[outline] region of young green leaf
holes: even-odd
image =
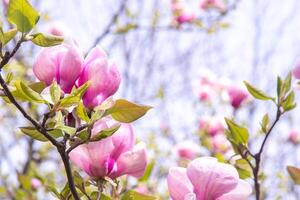
[[[118,99],[113,106],[107,110],[106,111],[105,115],[111,115],[113,119],[117,120],[116,121],[128,123],[132,122],[138,119],[144,115],[145,115],[148,110],[152,108],[149,106],[145,106],[136,104],[123,99]]]
[[[241,179],[244,179],[252,177],[252,170],[251,168],[245,159],[237,159],[235,163],[235,167],[237,170]]]
[[[42,47],[47,47],[54,46],[58,45],[62,43],[64,39],[61,37],[56,36],[52,35],[45,35],[41,33],[38,33],[31,35],[32,37],[31,41],[35,44]]]
[[[144,182],[148,181],[154,168],[155,164],[155,160],[152,160],[147,166],[145,170],[144,174],[140,179],[139,177],[139,182]]]
[[[287,169],[290,176],[293,180],[296,185],[300,185],[300,169],[292,166],[287,166]]]
[[[11,0],[9,1],[8,12],[8,21],[16,25],[18,30],[23,33],[26,33],[32,30],[38,21],[39,19],[39,15],[37,11],[31,6],[27,0]]]
[[[244,81],[244,83],[246,86],[249,93],[255,98],[261,100],[273,100],[274,102],[275,98],[269,96],[265,94],[265,93],[249,84],[248,82]]]
[[[76,112],[78,117],[82,120],[86,122],[89,122],[90,120],[90,119],[87,113],[86,109],[81,101],[76,108]]]
[[[23,82],[19,80],[15,82],[16,91],[21,97],[30,102],[39,103],[45,103],[45,101],[40,94],[36,92],[28,86],[23,83]]]
[[[59,86],[56,82],[53,82],[51,86],[50,87],[50,95],[53,102],[55,104],[59,102],[61,95],[61,90]]]
[[[94,136],[92,137],[90,141],[95,142],[113,135],[120,127],[119,123],[118,125],[116,125],[112,127],[102,130]]]
[[[3,46],[7,44],[8,42],[14,38],[17,33],[17,29],[14,28],[6,32],[3,32],[3,40],[2,44]]]
[[[288,111],[294,109],[296,106],[295,100],[294,102],[295,96],[294,91],[291,91],[282,103],[283,104],[281,104],[284,110],[284,111]]]
[[[241,144],[247,146],[249,137],[248,129],[237,124],[233,121],[227,118],[225,118],[226,123],[228,127],[228,131],[226,132],[228,139],[238,145]]]
[[[261,129],[265,134],[267,132],[269,124],[269,115],[266,113],[263,117],[261,124]]]
[[[19,128],[22,132],[23,133],[31,137],[32,138],[42,142],[45,142],[49,140],[43,135],[43,134],[38,131],[33,127],[21,127]],[[53,131],[49,131],[49,134],[53,136],[54,138],[58,138],[62,136],[62,132],[58,130],[51,130]]]

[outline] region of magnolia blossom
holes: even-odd
[[[47,32],[50,34],[58,36],[63,36],[67,35],[68,31],[69,32],[63,23],[59,21],[55,21],[55,22],[50,23],[47,28]]]
[[[171,9],[173,13],[174,17],[175,15],[175,20],[178,24],[189,23],[195,20],[196,18],[196,14],[188,10],[185,4],[180,0],[173,0],[171,3]]]
[[[42,184],[40,180],[36,178],[32,178],[31,181],[31,185],[32,189],[37,190]]]
[[[224,134],[218,134],[214,136],[212,136],[210,142],[211,140],[211,144],[212,150],[213,152],[218,153],[224,154],[225,153],[229,150],[231,149],[231,145],[230,143]]]
[[[294,69],[293,71],[293,75],[296,79],[300,79],[300,63],[298,63]]]
[[[44,82],[48,85],[52,84],[54,80],[60,85],[62,89],[65,93],[69,93],[74,85],[80,74],[82,70],[83,55],[75,44],[65,44],[57,46],[48,48],[44,48],[39,54],[35,61],[33,67],[33,71],[35,75],[39,80]]]
[[[225,11],[226,7],[226,6],[223,0],[201,0],[200,3],[200,8],[206,10],[210,8],[215,8],[221,11]]]
[[[300,132],[296,130],[291,130],[289,134],[288,141],[294,144],[299,144],[300,142]]]
[[[188,164],[187,168],[177,167],[172,167],[169,171],[167,179],[168,187],[170,195],[173,200],[241,200],[247,200],[250,195],[252,191],[250,184],[240,179],[237,170],[231,165],[223,163],[218,162],[216,158],[210,157],[202,157],[194,160]]]
[[[229,86],[227,89],[228,94],[230,103],[231,104],[233,108],[237,109],[249,98],[249,94],[248,93],[245,89],[235,86],[231,85],[233,86]]]
[[[91,50],[85,59],[83,65],[83,70],[77,82],[77,86],[80,86],[89,81],[92,83],[85,93],[83,97],[83,101],[86,107],[91,108],[95,107],[100,104],[109,97],[115,93],[118,89],[121,80],[119,72],[115,65],[108,62],[108,58],[105,52],[98,46]]]
[[[199,97],[200,101],[204,102],[206,101],[210,101],[214,95],[214,91],[212,87],[207,85],[202,85],[204,86],[200,86],[199,91]]]
[[[185,141],[180,143],[175,146],[176,154],[177,152],[178,157],[185,159],[191,160],[197,157],[199,153],[199,146],[195,143],[191,141]]]
[[[199,128],[207,132],[210,136],[214,136],[220,133],[223,133],[225,128],[222,122],[219,118],[215,117],[209,117],[205,116],[200,119]]]
[[[131,125],[122,123],[118,131],[109,137],[96,142],[92,142],[85,144],[79,146],[73,150],[70,154],[70,158],[77,166],[83,170],[90,176],[95,179],[103,178],[103,177],[107,176],[114,179],[123,175],[130,175],[136,177],[142,176],[146,167],[147,163],[146,149],[144,144],[142,143],[135,145],[135,138]],[[96,122],[92,130],[92,136],[98,133],[102,130],[112,126],[117,123],[110,119],[106,118],[100,120]]]

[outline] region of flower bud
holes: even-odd
[[[42,185],[40,180],[36,178],[32,178],[31,181],[31,186],[33,190],[36,190]]]
[[[44,48],[39,54],[35,61],[33,68],[33,72],[38,79],[46,83],[46,85],[51,85],[54,80],[60,85],[62,89],[65,93],[69,93],[74,85],[82,70],[83,56],[77,47],[73,43],[72,45],[68,44],[64,44],[57,46],[48,48]]]
[[[234,109],[237,109],[248,99],[249,95],[247,91],[239,87],[235,86],[229,86],[227,89],[228,94],[230,103]]]
[[[197,157],[199,153],[199,147],[196,143],[189,141],[185,141],[176,145],[175,149],[177,154],[179,158],[188,159],[186,160],[191,160]]]
[[[91,108],[95,107],[100,104],[109,97],[113,95],[117,90],[120,84],[120,80],[121,80],[119,72],[117,68],[114,64],[110,64],[107,57],[106,53],[99,47],[94,47],[88,55],[85,60],[83,64],[84,68],[78,80],[77,85],[80,86],[89,81],[92,83],[85,93],[83,97],[83,101],[86,107]]]
[[[288,141],[295,145],[300,143],[300,133],[296,130],[291,130],[289,134]]]

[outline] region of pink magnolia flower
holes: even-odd
[[[102,178],[106,176],[114,179],[123,175],[130,175],[135,177],[139,177],[143,175],[145,169],[147,164],[147,158],[145,146],[142,142],[136,145],[135,144],[135,137],[132,128],[129,124],[122,124],[118,131],[109,137],[96,142],[92,142],[85,144],[79,146],[73,150],[70,154],[70,158],[77,166],[83,170],[90,176],[95,179]],[[102,130],[112,126],[115,122],[113,120],[106,118],[107,119],[102,119],[96,122],[92,130],[92,136],[98,133]]]
[[[187,7],[186,6],[182,1],[178,0],[173,0],[171,3],[171,9],[173,13],[174,17],[175,15],[175,20],[178,24],[189,23],[195,20],[196,18],[196,17],[195,13],[188,11]]]
[[[78,47],[74,44],[64,44],[57,46],[48,48],[44,48],[39,54],[35,61],[33,67],[33,71],[35,75],[39,80],[45,82],[48,86],[55,80],[60,85],[62,89],[65,93],[69,93],[74,85],[82,70],[83,56]]]
[[[183,14],[182,14],[177,17],[176,18],[176,22],[179,24],[188,23],[193,22],[196,18],[195,14],[191,13],[185,13]]]
[[[226,7],[224,1],[222,0],[201,0],[200,3],[200,8],[206,10],[210,8],[215,8],[223,12],[224,10],[225,12]]]
[[[50,34],[58,36],[64,36],[69,32],[63,23],[58,21],[56,21],[51,23],[50,23],[48,27],[47,28],[47,32]]]
[[[294,69],[292,73],[293,73],[293,75],[296,79],[300,79],[300,63],[298,63]]]
[[[227,89],[228,94],[230,103],[231,104],[233,108],[238,109],[249,97],[249,95],[247,91],[246,90],[236,86],[231,85],[233,86],[229,86]]]
[[[84,68],[78,80],[77,85],[80,86],[88,81],[92,81],[90,86],[85,93],[83,97],[83,101],[86,107],[91,108],[95,107],[100,104],[109,97],[115,93],[118,89],[121,80],[119,72],[117,68],[114,64],[110,64],[107,57],[106,53],[98,46],[91,50],[85,59],[83,66]]]
[[[247,200],[250,195],[252,191],[250,184],[240,179],[237,170],[231,165],[223,163],[218,162],[216,158],[210,157],[202,157],[194,160],[188,164],[187,168],[177,167],[172,167],[169,171],[167,179],[168,187],[170,195],[173,200],[233,200]]]
[[[42,185],[40,180],[36,178],[32,178],[31,181],[31,186],[33,190],[36,190]]]
[[[206,117],[202,117],[200,120],[199,128],[203,130],[207,131],[207,132],[210,136],[214,136],[220,133],[223,133],[225,128],[221,120],[215,117],[210,117],[204,116]]]
[[[231,145],[230,142],[229,142],[224,134],[220,134],[213,136],[211,139],[212,151],[216,153],[220,153],[223,154],[227,152],[227,151],[231,149]]]
[[[300,142],[300,132],[296,130],[291,130],[289,134],[288,141],[294,144],[299,144]]]
[[[185,141],[180,143],[175,146],[176,154],[177,152],[178,157],[185,159],[191,160],[197,157],[199,153],[199,147],[196,143],[189,141]]]

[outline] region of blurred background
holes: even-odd
[[[219,120],[222,125],[224,117],[232,117],[250,127],[251,138],[249,146],[255,152],[261,143],[262,139],[259,129],[259,124],[264,114],[268,112],[271,118],[276,114],[276,107],[270,103],[254,101],[250,98],[238,108],[231,106],[227,88],[233,86],[243,88],[243,79],[274,96],[276,92],[276,79],[278,75],[282,77],[294,68],[300,55],[300,0],[231,0],[225,1],[226,11],[199,9],[198,0],[185,0],[187,10],[196,14],[196,18],[191,22],[179,23],[171,7],[172,0],[113,0],[109,1],[99,0],[66,0],[58,1],[44,0],[31,2],[40,12],[42,17],[36,29],[47,33],[51,27],[56,26],[63,30],[66,41],[74,39],[86,54],[95,44],[103,47],[112,61],[116,63],[122,74],[121,87],[114,98],[124,98],[138,103],[150,105],[154,107],[147,115],[134,124],[138,139],[146,142],[149,152],[150,163],[155,164],[147,183],[132,181],[132,187],[142,186],[151,193],[160,195],[162,199],[168,199],[165,177],[170,166],[184,165],[176,149],[181,142],[192,141],[198,145],[196,149],[198,155],[216,155],[225,160],[229,160],[233,153],[232,151],[213,152],[212,145],[207,144],[207,138],[203,132],[205,128],[200,123],[202,119]],[[64,175],[57,174],[57,167],[62,168],[55,151],[51,151],[50,145],[33,141],[19,133],[17,127],[27,124],[12,107],[8,107],[1,101],[0,121],[1,125],[0,140],[0,194],[8,191],[13,192],[15,187],[18,187],[17,175],[25,171],[38,171],[39,175],[48,177],[59,184],[64,182]],[[300,189],[294,187],[286,171],[286,165],[300,166],[299,144],[288,139],[291,130],[300,130],[300,107],[284,116],[272,134],[264,154],[263,168],[265,199],[278,199],[293,200],[300,199]],[[24,45],[13,63],[15,76],[21,76],[33,82],[32,64],[40,48],[28,45]],[[204,80],[209,80],[222,86],[218,89],[207,88],[203,91]],[[52,199],[51,194],[45,194],[45,190],[41,190],[37,199]],[[0,21],[4,21],[5,9],[2,4]],[[34,109],[37,116],[42,113],[42,109]],[[210,96],[208,100],[200,96],[204,93]],[[33,105],[26,105],[32,110]],[[297,102],[299,96],[296,91]],[[4,22],[4,27],[9,25]]]

